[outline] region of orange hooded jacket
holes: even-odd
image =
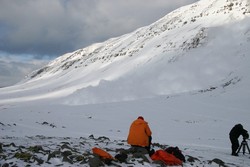
[[[127,140],[128,144],[136,146],[140,146],[145,147],[149,146],[149,136],[153,135],[149,127],[147,122],[141,119],[137,119],[131,124],[128,137]]]

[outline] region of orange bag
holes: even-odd
[[[111,155],[107,152],[99,148],[95,147],[92,149],[92,150],[94,154],[96,154],[100,156],[101,158],[106,159],[115,159],[111,156],[113,155]]]
[[[171,166],[178,165],[182,165],[182,161],[177,158],[173,155],[163,150],[157,150],[151,157],[152,160],[158,160],[162,161],[167,165]]]

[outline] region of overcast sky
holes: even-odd
[[[113,0],[0,0],[0,61],[8,59],[19,61],[19,60],[42,59],[50,60],[63,54],[69,52],[85,47],[96,42],[102,42],[110,38],[122,35],[131,32],[140,27],[148,25],[156,21],[170,12],[179,7],[190,4],[199,0]]]

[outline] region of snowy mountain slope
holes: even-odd
[[[203,0],[176,10],[154,23],[146,27],[141,28],[131,33],[97,44],[64,55],[53,61],[43,68],[33,73],[24,82],[13,87],[1,90],[3,93],[0,98],[6,97],[4,93],[6,91],[10,98],[15,98],[15,92],[18,91],[20,96],[28,96],[28,99],[41,99],[49,97],[70,96],[71,102],[76,103],[79,94],[92,100],[83,99],[81,103],[97,102],[103,102],[99,97],[105,96],[110,90],[105,87],[111,87],[113,92],[117,92],[119,98],[114,96],[115,101],[134,99],[145,97],[151,97],[155,95],[177,93],[195,90],[204,89],[217,84],[222,83],[227,76],[235,71],[239,64],[246,63],[243,56],[249,53],[248,47],[249,43],[249,1],[245,0],[232,1],[222,0]],[[200,71],[194,74],[193,70]],[[114,101],[109,95],[110,100]],[[77,99],[73,99],[76,95]],[[139,89],[139,91],[133,91]]]
[[[228,135],[231,128],[238,123],[242,123],[245,129],[250,130],[250,88],[250,55],[250,3],[246,0],[202,0],[196,3],[178,9],[152,24],[125,35],[66,54],[56,59],[43,68],[33,73],[24,81],[14,86],[0,89],[0,141],[6,144],[13,142],[24,145],[23,149],[29,148],[29,143],[34,146],[38,143],[46,148],[55,148],[63,140],[70,143],[79,149],[79,154],[91,150],[93,146],[117,148],[127,148],[129,145],[115,145],[113,141],[126,140],[130,123],[141,114],[148,121],[153,133],[153,143],[159,143],[178,147],[187,155],[199,158],[194,162],[187,162],[184,166],[217,166],[219,165],[210,161],[217,158],[225,162],[224,166],[236,166],[245,167],[250,166],[249,154],[232,157]],[[84,139],[92,134],[96,136],[108,136],[113,142],[103,144]],[[50,160],[50,164],[44,163],[43,166],[81,166],[81,164],[72,165],[57,157]],[[7,161],[13,164],[23,163],[27,164],[21,160],[0,158],[0,165]],[[10,156],[16,148],[11,146],[3,147]],[[46,156],[41,154],[39,158],[46,160]],[[82,141],[86,142],[84,146],[79,145]],[[147,163],[146,166],[155,166]],[[27,165],[36,166],[35,163]]]

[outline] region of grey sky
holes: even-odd
[[[175,9],[194,2],[198,0],[178,0],[174,1],[170,0],[0,0],[0,53],[10,55],[23,56],[28,55],[32,55],[37,58],[41,58],[45,56],[53,58],[61,55],[89,45],[96,42],[101,42],[110,38],[130,32],[140,27],[151,24]]]

